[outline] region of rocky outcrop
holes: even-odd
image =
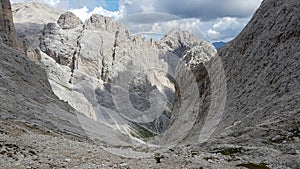
[[[196,77],[198,86],[184,85],[184,91],[176,90],[180,97],[174,98],[182,104],[175,104],[173,113],[182,112],[174,117],[169,128],[161,141],[166,144],[188,144],[200,146],[202,150],[205,149],[213,152],[234,151],[233,154],[247,154],[252,160],[261,161],[268,161],[274,168],[278,168],[282,165],[295,169],[299,163],[295,156],[299,155],[300,97],[299,79],[300,73],[299,49],[300,35],[299,14],[300,4],[297,0],[285,1],[265,0],[256,12],[251,20],[239,36],[218,51],[220,56],[212,57],[210,61],[200,60],[200,64],[196,64],[197,71],[193,71],[194,77],[186,75],[181,69],[179,76],[185,76],[186,81]],[[186,96],[192,95],[198,89],[200,97],[188,98],[189,102],[185,102]],[[252,146],[265,148],[256,152],[248,149]],[[251,151],[247,153],[240,152],[238,148]],[[193,102],[201,102],[200,107],[194,106]],[[263,153],[264,158],[259,158],[258,152]],[[287,158],[281,159],[284,154]],[[219,105],[215,106],[216,101]]]
[[[147,41],[140,36],[132,36],[128,30],[122,25],[114,21],[110,18],[99,15],[93,15],[81,25],[80,21],[72,14],[68,12],[59,17],[58,22],[47,23],[41,33],[37,32],[36,36],[40,35],[40,42],[39,47],[42,52],[42,61],[46,64],[46,68],[49,73],[49,79],[55,93],[62,99],[67,101],[75,108],[93,119],[110,126],[116,127],[126,133],[130,132],[136,135],[143,135],[149,132],[155,134],[160,134],[164,132],[168,126],[170,120],[174,99],[174,79],[176,67],[184,53],[194,47],[193,51],[202,53],[201,48],[196,48],[196,46],[209,46],[209,44],[201,41],[191,34],[185,31],[175,30],[171,31],[160,43],[153,40]],[[19,29],[19,33],[22,34],[23,29]],[[212,52],[210,56],[214,55]]]
[[[49,84],[45,70],[40,66],[31,61],[22,53],[16,50],[17,48],[16,44],[18,40],[15,34],[15,29],[12,20],[12,15],[9,1],[1,1],[1,20],[2,18],[1,32],[4,37],[10,37],[9,41],[0,42],[0,78],[0,93],[0,107],[1,111],[0,116],[1,119],[12,119],[16,121],[20,121],[32,125],[36,125],[42,128],[47,128],[56,132],[69,132],[79,136],[84,137],[85,135],[83,131],[76,121],[76,111],[65,103],[59,100],[53,93]]]
[[[54,90],[61,98],[68,101],[71,105],[95,120],[97,119],[106,125],[115,126],[123,125],[122,132],[128,133],[131,129],[141,131],[141,128],[145,128],[151,132],[160,133],[166,129],[168,123],[155,122],[156,116],[160,117],[160,113],[153,113],[148,99],[154,89],[161,94],[153,96],[158,100],[167,96],[172,101],[172,92],[167,94],[166,91],[172,91],[172,85],[165,73],[161,78],[155,68],[159,68],[167,72],[168,66],[164,61],[160,60],[159,50],[157,46],[145,41],[140,37],[131,37],[128,30],[123,26],[115,22],[108,18],[98,15],[93,15],[83,26],[65,30],[55,23],[48,23],[42,32],[40,48],[42,52],[54,59],[57,64],[68,66],[68,68],[53,67],[54,62],[48,66],[49,72],[56,72],[50,80]],[[136,119],[131,115],[135,115],[134,110],[144,114],[148,113],[149,117],[145,116],[146,119]],[[172,104],[165,105],[164,102],[154,104],[161,105],[161,110],[171,111]],[[164,114],[161,119],[168,121],[169,115]],[[71,93],[67,90],[58,86],[67,86],[71,89]],[[165,82],[161,85],[157,77]],[[146,64],[144,59],[148,59],[148,63]],[[58,73],[64,77],[57,77]],[[123,112],[125,105],[127,111]],[[140,70],[146,70],[146,72],[140,72]],[[154,88],[147,88],[152,85]],[[155,87],[155,85],[160,85],[160,87]],[[131,104],[131,108],[127,106]],[[139,104],[139,108],[135,107]],[[142,113],[144,111],[148,112]]]
[[[57,22],[59,26],[63,29],[72,29],[78,27],[80,25],[82,25],[82,21],[77,16],[71,12],[67,12],[63,14],[59,17],[59,18]]]
[[[60,15],[64,13],[62,10],[54,8],[42,3],[35,2],[31,2],[29,3],[16,3],[12,4],[12,11],[14,19],[16,29],[18,37],[19,37],[29,43],[32,48],[34,49],[38,48],[40,43],[39,40],[39,36],[35,36],[41,33],[44,27],[44,25],[50,22],[55,23],[58,19]],[[35,17],[38,15],[40,17]]]
[[[256,144],[262,144],[255,141],[258,138],[268,144],[276,145],[278,138],[283,138],[291,145],[298,143],[291,140],[287,140],[288,137],[294,137],[296,133],[292,134],[295,130],[299,130],[300,120],[299,115],[300,89],[298,77],[300,76],[299,68],[300,21],[299,23],[300,2],[295,0],[285,1],[265,0],[258,9],[249,23],[241,33],[240,35],[219,51],[227,78],[227,97],[226,108],[219,128],[218,133],[224,132],[225,127],[227,135],[235,135],[236,141],[249,142]],[[264,134],[267,129],[269,134]],[[293,136],[287,136],[289,133]]]
[[[1,7],[0,10],[0,17],[1,15],[0,24],[0,37],[1,37],[0,41],[3,43],[16,49],[19,49],[21,46],[17,39],[16,32],[13,21],[13,18],[11,10],[11,5],[9,1],[10,0],[4,0],[0,2]]]
[[[17,37],[16,29],[15,28],[12,13],[12,9],[9,0],[5,0],[0,2],[1,7],[0,10],[0,17],[1,15],[0,24],[0,42],[1,42],[17,50],[22,53],[23,53],[30,58],[34,60],[38,60],[39,56],[39,55],[38,51],[34,50],[29,44],[26,40],[22,41]]]
[[[132,141],[128,136],[120,134],[120,133],[106,126],[98,124],[93,124],[93,120],[88,118],[77,111],[68,104],[57,97],[53,92],[49,83],[47,74],[44,68],[40,65],[32,61],[23,53],[17,50],[16,49],[14,44],[0,42],[0,113],[0,120],[6,121],[3,127],[1,124],[1,133],[5,133],[2,129],[14,123],[26,126],[34,130],[38,130],[45,133],[60,134],[68,137],[86,141],[95,137],[104,139],[98,139],[99,142],[109,142],[117,145],[128,144]],[[13,41],[18,41],[18,39],[12,39],[14,37],[9,33],[2,33]],[[9,11],[9,0],[7,6],[3,5],[4,9],[3,11]],[[93,131],[95,126],[102,128],[101,132],[97,131]],[[109,137],[104,137],[98,136],[105,133],[109,133]],[[11,16],[11,12],[6,14],[7,16]],[[12,25],[11,30],[14,30],[14,25]]]

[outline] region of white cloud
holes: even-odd
[[[225,17],[220,19],[219,20],[219,21],[213,25],[213,29],[218,30],[225,30],[229,28],[239,24],[237,21],[237,18]]]
[[[123,16],[134,16],[134,19],[128,19],[131,23],[125,23],[133,33],[144,32],[150,32],[164,34],[173,28],[178,28],[190,31],[203,39],[210,41],[228,41],[237,36],[249,20],[262,1],[263,0],[226,0],[222,1],[218,0],[191,0],[187,1],[177,0],[119,0],[119,5],[122,12]],[[181,18],[181,19],[170,18],[166,21],[158,21],[162,17],[153,16],[154,19],[149,19],[149,16],[141,15],[145,12],[150,12],[155,13],[165,13]]]
[[[218,18],[213,20],[207,21],[206,20],[202,21],[201,19],[195,18],[185,19],[187,18],[181,18],[174,20],[162,21],[158,18],[156,23],[155,20],[151,20],[151,22],[146,22],[144,23],[138,22],[135,24],[131,22],[127,23],[125,21],[125,25],[129,28],[131,32],[137,34],[142,33],[142,34],[146,33],[146,34],[150,33],[155,34],[165,34],[174,28],[178,28],[182,30],[186,30],[194,34],[198,37],[205,40],[212,42],[217,41],[229,41],[238,35],[250,18],[235,18],[225,17],[223,18]]]
[[[75,13],[74,14],[77,16],[83,21],[84,21],[94,14],[99,14],[105,16],[111,17],[115,19],[117,19],[121,17],[121,12],[119,11],[109,11],[100,6],[101,7],[95,7],[93,11],[89,11],[87,7],[83,6],[85,7],[78,9],[72,9],[68,11]]]
[[[46,3],[47,4],[55,7],[56,6],[62,1],[60,0],[11,0],[11,3],[15,3],[30,2],[37,2]]]
[[[119,21],[123,23],[134,33],[145,32],[151,32],[160,34],[164,34],[174,28],[178,28],[189,31],[195,34],[200,38],[210,41],[227,41],[232,39],[241,31],[260,4],[262,0],[226,0],[222,1],[218,0],[187,0],[189,1],[176,0],[119,0],[119,11],[109,11],[100,6],[100,7],[91,8],[96,1],[104,4],[105,0],[75,0],[74,3],[70,4],[71,0],[12,0],[12,2],[25,2],[34,1],[43,2],[53,6],[58,6],[62,8],[67,9],[76,14],[83,21],[90,17],[93,14],[99,14],[117,19],[123,18]],[[146,11],[148,14],[144,15]],[[92,11],[88,9],[93,9]]]
[[[221,35],[220,32],[214,31],[216,30],[209,29],[207,32],[209,38],[212,39],[218,39],[220,36]]]
[[[131,14],[145,12],[159,12],[168,13],[174,15],[180,16],[184,18],[200,18],[203,20],[208,20],[225,17],[232,17],[245,18],[250,17],[253,13],[258,7],[263,0],[226,0],[222,1],[218,0],[190,0],[186,1],[178,0],[142,0],[144,1],[138,0],[120,0],[120,6],[126,9],[124,14]]]

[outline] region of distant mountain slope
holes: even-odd
[[[56,22],[61,14],[65,12],[64,11],[50,6],[43,3],[35,2],[31,2],[27,3],[16,3],[12,4],[12,11],[14,18],[15,23],[34,23],[45,24],[49,22]],[[35,17],[38,15],[40,17]]]
[[[218,50],[226,44],[226,42],[216,42],[212,43],[214,47]]]
[[[177,30],[173,30],[160,41],[154,41],[153,39],[145,40],[139,35],[132,35],[127,28],[110,18],[99,15],[93,15],[84,22],[70,12],[62,13],[55,22],[48,17],[42,18],[37,14],[43,10],[47,10],[44,6],[37,3],[31,3],[15,6],[14,8],[18,35],[24,39],[28,40],[31,44],[42,51],[42,61],[46,65],[46,69],[49,74],[49,80],[56,95],[66,101],[76,109],[84,114],[105,124],[116,128],[124,133],[136,133],[133,135],[151,136],[160,134],[164,132],[169,124],[170,115],[174,100],[174,83],[171,77],[173,76],[178,62],[184,53],[192,49],[197,52],[202,53],[209,51],[209,57],[213,56],[216,52],[211,44],[205,42],[197,38],[189,32]],[[56,15],[51,13],[54,9],[50,8],[45,14]],[[26,13],[23,15],[17,14],[22,11]],[[27,10],[31,17],[27,18]],[[40,23],[39,19],[45,19]],[[204,48],[209,50],[202,50],[202,46]],[[43,24],[49,20],[49,23]]]

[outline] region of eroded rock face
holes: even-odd
[[[145,41],[140,37],[130,37],[129,32],[125,27],[115,22],[108,18],[98,15],[93,15],[84,25],[65,30],[61,26],[54,23],[49,23],[45,26],[40,39],[40,49],[47,55],[42,55],[45,63],[50,74],[50,81],[56,94],[61,98],[68,101],[74,107],[81,112],[92,118],[108,125],[114,126],[115,121],[120,125],[124,126],[123,132],[127,132],[132,125],[137,126],[140,121],[129,121],[132,120],[125,117],[130,115],[125,113],[121,114],[123,103],[118,102],[118,95],[122,95],[122,100],[129,100],[135,103],[126,103],[134,106],[138,102],[148,102],[142,100],[136,99],[132,93],[141,92],[143,96],[147,98],[153,89],[148,89],[146,84],[131,84],[130,78],[135,83],[134,78],[139,71],[151,66],[155,68],[157,66],[167,72],[168,65],[160,60],[157,46]],[[141,122],[142,129],[146,126],[155,126],[153,127],[146,127],[147,129],[159,133],[166,129],[168,123],[163,124],[157,123],[154,119],[146,123],[152,122],[152,125],[145,125]],[[150,78],[150,85],[154,86],[160,83],[155,77],[158,77],[156,73],[141,72],[141,78]],[[165,75],[165,82],[159,88],[161,93],[164,94],[166,88],[173,88],[172,84]],[[142,103],[139,111],[147,110],[149,107]],[[172,104],[165,105],[161,108],[170,111]],[[131,91],[129,85],[134,86],[139,85],[138,90]],[[172,99],[172,94],[168,93],[168,98]],[[71,90],[67,90],[60,86],[65,86]],[[148,57],[149,63],[143,62]],[[126,89],[120,93],[119,88]],[[54,58],[54,62],[46,57]],[[61,66],[54,66],[56,62]],[[156,123],[163,127],[156,127]],[[113,80],[122,78],[120,80]]]
[[[18,49],[20,48],[20,44],[17,39],[16,32],[13,21],[13,18],[11,10],[11,5],[9,0],[4,0],[0,2],[1,9],[0,7],[0,17],[1,15],[0,22],[0,32],[1,42],[16,49]]]
[[[29,44],[26,40],[21,41],[17,36],[17,35],[13,20],[11,4],[10,4],[9,0],[5,0],[0,2],[1,7],[0,10],[0,17],[1,15],[0,22],[0,42],[7,45],[24,54],[33,60],[38,60],[39,56],[39,55],[38,51],[34,50]]]
[[[47,74],[45,70],[42,66],[29,59],[29,55],[26,56],[23,52],[18,51],[15,45],[0,41],[0,109],[0,120],[1,122],[5,121],[1,136],[1,140],[7,136],[6,128],[14,124],[18,124],[27,127],[28,132],[39,131],[45,134],[60,134],[68,137],[86,141],[95,137],[100,138],[100,142],[111,143],[117,145],[128,145],[133,140],[126,135],[121,134],[113,129],[98,123],[94,125],[94,121],[84,116],[64,101],[60,100],[53,92],[49,83]],[[10,3],[11,2],[7,1],[8,4],[2,4],[3,11],[10,12],[4,15],[11,16]],[[1,32],[6,36],[11,38],[12,42],[14,41],[18,42],[17,38],[13,36],[8,32]],[[107,137],[102,137],[100,136],[106,132]],[[14,31],[14,25],[12,24],[10,29]],[[99,131],[95,131],[94,126],[100,129]],[[30,47],[29,44],[25,52]],[[21,131],[26,132],[23,128]]]
[[[31,2],[29,3],[16,3],[12,4],[12,11],[14,19],[16,31],[17,31],[17,35],[22,39],[30,43],[30,45],[34,49],[39,48],[40,41],[39,40],[39,36],[35,36],[41,33],[44,28],[44,25],[50,22],[55,24],[60,16],[60,15],[64,13],[62,10],[54,8],[42,3],[35,2]],[[38,15],[40,17],[35,17]]]
[[[299,79],[300,73],[300,54],[300,18],[298,14],[300,11],[300,2],[296,0],[285,1],[265,0],[255,14],[249,23],[240,35],[219,51],[219,54],[222,60],[227,78],[227,86],[228,92],[226,106],[226,110],[217,133],[224,132],[221,128],[226,128],[229,135],[236,135],[236,140],[256,143],[256,138],[273,143],[277,136],[285,136],[293,130],[299,129],[300,115],[299,107],[300,105],[300,83]],[[265,136],[265,130],[272,131]],[[291,147],[295,142],[291,141],[290,143]]]
[[[40,128],[46,128],[55,132],[65,132],[76,133],[77,136],[84,137],[85,135],[76,118],[76,111],[67,104],[59,100],[57,96],[55,96],[48,81],[46,71],[40,66],[29,60],[27,56],[17,50],[18,48],[17,44],[18,40],[15,34],[15,29],[12,20],[12,15],[10,6],[10,2],[5,0],[6,1],[1,1],[1,37],[10,37],[9,41],[0,42],[0,94],[0,110],[1,108],[0,118],[18,121],[25,122],[29,125],[35,125]]]
[[[276,166],[282,164],[275,158],[280,158],[281,154],[274,157],[269,156],[274,149],[279,151],[293,159],[293,154],[299,150],[300,94],[300,87],[299,83],[300,71],[300,43],[300,19],[298,14],[300,9],[300,2],[296,0],[287,1],[269,0],[265,0],[255,14],[249,23],[239,36],[219,50],[219,57],[213,57],[210,61],[197,64],[190,64],[195,66],[198,70],[193,72],[195,77],[199,79],[198,85],[189,90],[187,83],[185,91],[180,90],[181,97],[175,98],[177,100],[181,99],[180,104],[175,104],[174,114],[178,108],[183,112],[175,117],[163,138],[161,143],[188,144],[197,144],[205,142],[201,148],[211,150],[222,149],[231,144],[234,146],[247,146],[264,147],[266,152],[263,159],[268,160]],[[198,110],[194,111],[196,107],[192,107],[183,99],[188,99],[189,103],[198,102],[202,102]],[[294,169],[295,165],[293,160],[289,161],[287,157],[284,164]],[[196,98],[186,98],[185,95],[191,95],[198,89],[200,95]],[[223,106],[221,114],[213,112]],[[177,70],[180,72],[179,77],[185,75],[184,70]],[[253,152],[250,156],[256,159],[257,154]],[[182,121],[186,122],[184,127],[180,127]],[[220,104],[217,106],[213,105],[216,100]],[[208,129],[213,129],[214,133],[210,133]],[[192,77],[187,75],[186,81]],[[188,55],[184,58],[194,58]],[[225,76],[222,77],[222,69]],[[220,87],[213,87],[214,84]],[[205,139],[204,136],[210,136]]]
[[[67,101],[79,111],[94,119],[111,126],[117,125],[121,127],[122,132],[127,133],[132,130],[138,135],[142,135],[143,130],[157,134],[164,132],[168,126],[174,101],[174,81],[176,67],[179,62],[184,62],[181,58],[187,50],[203,52],[195,46],[208,45],[209,44],[199,40],[193,35],[184,31],[174,30],[167,35],[161,42],[155,42],[154,40],[146,41],[140,36],[132,36],[124,26],[114,21],[110,18],[99,15],[92,15],[82,26],[72,13],[65,13],[58,18],[57,25],[55,22],[46,24],[40,35],[40,42],[39,46],[42,52],[42,61],[46,64],[46,68],[50,75],[50,82],[55,93],[62,99]],[[64,27],[66,22],[70,26]],[[209,57],[215,54],[211,53]]]
[[[82,25],[82,21],[77,16],[71,12],[67,12],[63,14],[59,17],[59,18],[57,22],[59,26],[63,29],[72,29],[77,27],[81,25]]]

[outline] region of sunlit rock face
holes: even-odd
[[[196,38],[195,36],[185,31],[173,30],[160,41],[146,40],[140,36],[133,36],[126,27],[114,21],[110,18],[99,15],[93,15],[83,23],[73,14],[69,12],[63,13],[58,17],[58,11],[49,7],[49,10],[53,11],[53,15],[44,18],[57,18],[57,20],[52,19],[51,22],[41,21],[34,17],[30,20],[19,15],[19,11],[24,12],[23,8],[19,3],[14,11],[15,17],[18,17],[16,24],[19,25],[18,34],[25,34],[24,38],[28,39],[36,47],[41,50],[41,61],[46,65],[46,69],[49,75],[49,81],[56,95],[67,102],[80,112],[97,121],[118,129],[125,133],[130,133],[137,136],[154,135],[160,135],[168,128],[174,103],[175,85],[176,80],[175,77],[177,66],[180,62],[184,62],[182,58],[186,52],[190,50],[189,55],[194,55],[198,52],[202,52],[202,48],[195,47],[209,44]],[[21,29],[24,24],[29,25],[44,25],[41,31],[38,26],[28,35],[28,29]],[[26,5],[37,10],[41,9],[45,10],[44,6],[37,3]],[[216,54],[215,50],[210,50],[207,59]],[[198,51],[195,53],[190,53],[193,51]]]

